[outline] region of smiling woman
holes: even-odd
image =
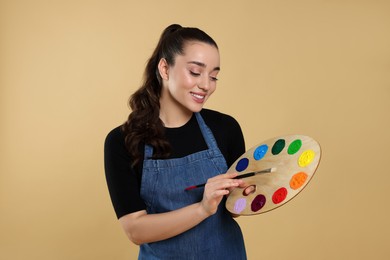
[[[185,45],[183,55],[178,55],[174,64],[170,66],[164,58],[160,60],[158,67],[162,80],[162,89],[160,101],[160,117],[166,127],[178,127],[184,125],[190,118],[193,112],[199,112],[207,100],[216,89],[216,78],[219,71],[219,53],[216,47],[207,43],[197,42],[190,42]]]
[[[240,227],[224,207],[225,197],[236,187],[244,187],[244,180],[236,179],[237,173],[225,173],[230,165],[246,150],[241,129],[236,120],[230,116],[203,108],[204,104],[216,89],[217,77],[220,70],[220,58],[217,45],[211,37],[198,28],[185,28],[178,25],[171,25],[165,29],[156,48],[147,64],[142,85],[132,96],[130,100],[131,112],[126,122],[109,133],[105,143],[105,168],[108,187],[115,211],[124,230],[131,241],[140,246],[139,259],[177,259],[190,256],[200,259],[246,259],[245,245]],[[206,183],[205,187],[185,192],[185,188],[195,183]]]

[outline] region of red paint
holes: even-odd
[[[280,188],[276,191],[274,193],[272,197],[272,202],[273,200],[274,204],[278,204],[284,201],[287,196],[287,192],[288,193],[286,188],[282,187],[283,188]]]
[[[192,186],[185,188],[185,191],[191,190],[197,188],[197,186]]]

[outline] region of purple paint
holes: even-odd
[[[246,205],[246,199],[242,198],[238,199],[235,203],[234,208],[234,212],[238,214],[242,212],[245,209]]]
[[[260,210],[265,205],[266,201],[266,197],[264,195],[260,194],[258,195],[254,198],[254,199],[251,204],[251,208],[253,212],[256,212]]]

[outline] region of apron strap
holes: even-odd
[[[218,148],[218,146],[214,137],[211,130],[210,129],[206,124],[200,113],[201,112],[194,112],[195,115],[201,131],[204,139],[207,145],[209,150],[213,151]],[[153,155],[153,147],[149,145],[145,145],[144,154],[144,158],[145,160],[150,159]]]

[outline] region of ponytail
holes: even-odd
[[[165,130],[163,122],[159,119],[160,105],[159,101],[161,96],[162,80],[158,70],[158,63],[163,58],[166,60],[169,66],[174,66],[176,55],[182,55],[184,50],[185,43],[189,41],[198,41],[208,43],[218,48],[214,40],[204,32],[196,28],[183,27],[177,24],[172,24],[165,29],[162,33],[155,49],[148,61],[145,68],[142,85],[129,99],[129,105],[132,111],[129,115],[127,120],[122,126],[122,130],[125,135],[125,144],[128,151],[133,160],[133,166],[139,163],[143,160],[143,150],[146,143],[154,148],[153,159],[169,157],[171,149],[169,142],[165,138]]]

